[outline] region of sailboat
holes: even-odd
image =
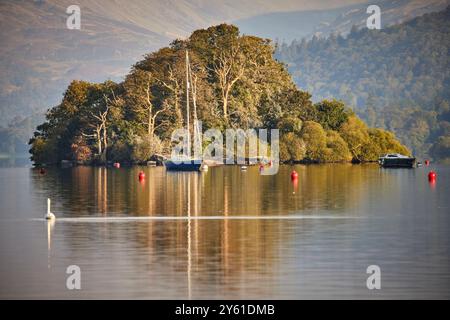
[[[198,171],[203,168],[203,161],[200,159],[192,159],[189,155],[186,159],[182,158],[166,160],[164,163],[166,170],[171,171]],[[188,135],[188,141],[187,146],[188,154],[190,154],[191,148],[190,149],[191,144],[190,142],[191,138],[190,133],[190,119],[189,96],[190,82],[191,76],[189,60],[188,50],[186,50],[186,124]],[[196,112],[196,105],[194,99],[194,120],[198,120],[197,119]],[[196,133],[198,133],[198,128],[196,127]],[[196,126],[198,122],[194,121]]]

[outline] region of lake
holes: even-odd
[[[276,176],[261,176],[257,167],[250,167],[245,173],[237,166],[215,167],[204,173],[167,173],[163,167],[145,168],[102,168],[80,167],[66,169],[50,168],[43,176],[38,170],[27,167],[0,168],[0,298],[51,298],[199,299],[274,299],[329,298],[333,299],[450,298],[450,166],[433,165],[414,169],[382,169],[375,165],[330,164],[282,166]],[[66,268],[75,264],[81,269],[81,290],[68,290],[66,286]],[[368,290],[366,268],[371,265],[379,266],[381,273],[381,289]],[[52,199],[52,211],[57,217],[54,224],[44,221],[47,197]],[[427,174],[433,168],[439,175],[435,184],[428,183]],[[294,168],[299,174],[297,183],[291,182],[290,173]],[[140,170],[145,171],[146,179],[140,182],[137,177]]]

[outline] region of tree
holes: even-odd
[[[411,155],[411,152],[404,146],[399,142],[391,132],[380,129],[368,129],[369,137],[369,141],[363,148],[363,159],[366,161],[374,161],[378,160],[379,156],[384,154],[391,153],[399,153],[405,155]]]
[[[430,153],[434,159],[440,160],[445,162],[449,162],[450,158],[450,137],[448,136],[440,136],[437,140],[437,141],[433,146],[430,151]]]
[[[294,88],[293,83],[284,65],[273,59],[273,53],[274,49],[269,40],[247,35],[240,35],[237,27],[225,24],[221,24],[204,30],[196,30],[189,39],[187,46],[202,62],[207,72],[208,85],[213,88],[220,106],[220,116],[223,120],[224,125],[238,126],[244,129],[263,125],[262,119],[254,115],[264,117],[265,113],[259,113],[261,104],[268,106],[273,103],[273,98],[287,87]]]
[[[133,139],[131,147],[131,160],[138,163],[148,161],[153,154],[161,153],[162,149],[162,144],[158,137],[146,135],[142,137],[136,135]]]
[[[164,133],[167,129],[169,124],[178,128],[182,127],[183,123],[183,101],[186,84],[185,83],[185,65],[184,61],[185,51],[185,43],[179,40],[175,40],[170,47],[166,47],[145,56],[144,60],[140,61],[133,66],[132,71],[125,81],[125,85],[127,86],[130,93],[129,97],[128,109],[131,119],[142,123],[144,118],[143,113],[139,110],[133,110],[137,103],[133,98],[133,94],[137,94],[138,100],[146,96],[145,87],[147,80],[145,74],[147,73],[151,74],[151,100],[156,110],[165,109],[159,121],[165,123],[157,128],[158,133]],[[143,77],[139,75],[140,71],[145,73]],[[132,82],[127,84],[128,80]]]
[[[97,149],[97,153],[101,162],[105,163],[107,159],[108,140],[110,119],[111,112],[113,108],[122,108],[123,104],[123,99],[119,96],[117,96],[114,90],[117,90],[117,84],[110,81],[108,81],[102,84],[94,86],[90,89],[86,103],[81,108],[82,120],[87,128],[90,128],[90,133],[82,132],[83,137],[92,138],[96,141]]]
[[[360,119],[355,116],[350,116],[346,122],[340,128],[339,132],[343,139],[347,142],[349,149],[353,156],[353,160],[358,161],[363,161],[363,148],[369,141],[369,136],[366,125]]]
[[[326,133],[320,124],[313,121],[306,121],[303,125],[301,132],[301,137],[305,143],[306,147],[306,152],[305,156],[309,161],[316,162],[320,162],[324,160],[324,156],[326,147],[327,138]]]
[[[278,127],[281,132],[284,133],[294,133],[298,134],[301,132],[302,126],[302,119],[291,116],[287,116],[285,117],[280,119],[278,123]]]
[[[352,112],[346,108],[343,102],[334,99],[332,100],[324,100],[318,103],[314,104],[315,112],[313,116],[315,121],[321,124],[324,129],[329,130],[339,130],[342,125],[347,121]]]
[[[38,126],[33,137],[29,142],[31,146],[30,152],[32,155],[31,160],[41,164],[45,163],[52,164],[58,163],[61,159],[67,159],[71,157],[71,147],[74,137],[80,133],[80,123],[79,119],[80,109],[82,105],[86,104],[92,84],[84,81],[72,81],[65,92],[61,103],[46,112],[46,122]]]
[[[135,69],[127,78],[124,85],[125,87],[126,100],[128,104],[128,109],[133,115],[133,120],[146,128],[146,134],[153,138],[155,130],[165,124],[165,122],[157,122],[159,116],[170,109],[169,104],[165,103],[160,104],[160,108],[158,110],[153,103],[154,97],[152,93],[152,88],[155,84],[156,81],[151,72],[139,69]],[[176,94],[177,87],[173,87],[173,89]],[[171,86],[166,84],[166,87],[172,88]],[[176,101],[178,101],[178,97],[176,97]],[[177,104],[174,108],[178,108]]]
[[[306,151],[305,143],[303,141],[298,135],[292,132],[288,132],[290,133],[283,134],[280,140],[280,161],[285,162],[296,162],[301,161],[305,157]]]
[[[215,82],[219,90],[222,107],[222,115],[225,121],[228,122],[228,107],[231,91],[236,82],[242,78],[244,74],[246,66],[246,61],[241,48],[242,40],[239,36],[239,32],[238,28],[232,25],[222,24],[217,26],[211,27],[206,30],[201,30],[194,32],[190,38],[192,47],[198,52],[201,48],[207,51],[206,57],[209,61],[206,66],[216,81]]]
[[[374,127],[376,124],[376,111],[375,113],[376,107],[376,98],[374,94],[370,92],[366,101],[366,108],[367,122],[369,127]]]
[[[73,142],[71,146],[72,154],[71,159],[75,160],[78,163],[88,163],[92,158],[92,152],[83,136],[79,136],[75,137]]]
[[[323,160],[327,162],[342,162],[351,161],[352,157],[347,144],[344,140],[339,134],[338,132],[331,130],[327,131],[326,148]]]
[[[30,152],[32,154],[31,159],[36,165],[51,164],[56,164],[58,161],[58,155],[56,151],[55,142],[51,140],[47,140],[42,137],[38,136],[31,139],[30,140],[31,147]]]

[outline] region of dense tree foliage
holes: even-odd
[[[450,18],[450,7],[441,12],[427,14],[402,24],[379,30],[360,29],[354,28],[346,38],[339,35],[332,35],[327,38],[314,37],[310,40],[294,41],[290,45],[284,44],[279,46],[275,57],[287,63],[297,85],[312,93],[316,100],[334,97],[343,101],[350,106],[371,126],[376,126],[392,131],[419,156],[432,156],[441,160],[445,153],[436,152],[440,147],[432,147],[434,143],[448,137],[448,101],[450,101]]]
[[[33,138],[30,140],[32,159],[36,164],[53,164],[65,159],[83,163],[94,163],[103,164],[109,161],[144,162],[157,153],[169,154],[171,133],[175,129],[185,126],[187,114],[186,104],[186,51],[190,54],[189,75],[189,88],[190,118],[202,120],[204,130],[210,128],[239,128],[244,130],[254,128],[279,128],[281,132],[280,148],[282,161],[336,162],[354,159],[364,161],[376,160],[380,153],[395,151],[409,152],[389,133],[387,144],[383,138],[371,139],[371,131],[342,101],[326,100],[313,104],[309,93],[297,89],[284,65],[272,58],[274,49],[269,40],[240,34],[235,26],[223,24],[203,30],[196,30],[187,40],[176,40],[169,46],[147,55],[133,67],[122,83],[107,81],[103,83],[90,83],[83,81],[73,81],[66,90],[61,103],[47,112],[45,123],[38,126]]]

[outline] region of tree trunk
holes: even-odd
[[[102,159],[105,163],[107,159],[107,149],[108,145],[107,140],[107,136],[106,125],[104,125],[103,130],[103,150]]]
[[[151,135],[152,133],[152,114],[151,109],[149,109],[148,116],[148,135]]]
[[[227,111],[228,103],[228,93],[227,91],[223,97],[223,115],[225,120],[227,121],[228,119],[227,113],[228,109]]]
[[[100,156],[102,153],[102,144],[100,130],[98,127],[96,130],[96,135],[98,147],[98,152]]]
[[[177,127],[181,127],[182,125],[182,120],[183,118],[181,109],[179,105],[179,93],[178,86],[175,91],[175,107],[177,118]]]

